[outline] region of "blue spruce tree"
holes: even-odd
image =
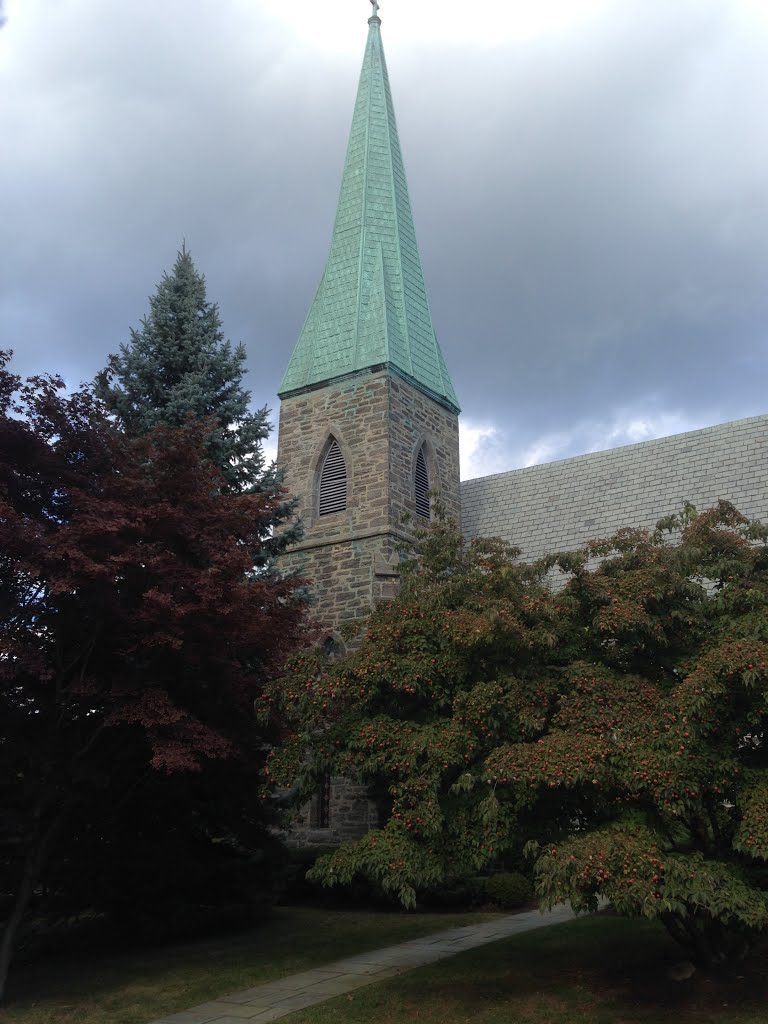
[[[131,329],[130,343],[121,345],[119,354],[111,356],[107,368],[97,378],[96,391],[128,435],[142,435],[159,425],[182,426],[191,414],[196,418],[211,417],[216,424],[207,441],[211,460],[222,470],[228,489],[237,493],[276,485],[273,468],[265,466],[262,443],[269,433],[268,409],[249,412],[250,394],[244,387],[246,351],[242,343],[234,347],[224,336],[218,306],[207,299],[204,276],[198,273],[185,244],[178,254],[172,272],[164,274],[138,330]]]

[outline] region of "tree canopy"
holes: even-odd
[[[704,964],[742,952],[768,923],[768,760],[764,738],[768,703],[768,534],[725,503],[698,515],[691,509],[661,522],[657,531],[624,530],[579,552],[524,566],[501,541],[477,541],[467,548],[451,523],[441,522],[420,540],[416,558],[405,566],[399,598],[374,610],[359,647],[342,662],[329,662],[318,653],[294,659],[290,672],[264,695],[265,714],[282,719],[290,737],[270,758],[270,779],[294,782],[308,795],[322,772],[342,773],[366,784],[382,805],[385,826],[321,859],[314,874],[329,885],[364,873],[409,905],[426,885],[488,867],[508,846],[529,839],[539,898],[548,905],[568,898],[577,909],[594,909],[603,896],[621,913],[657,918]]]
[[[131,329],[129,344],[121,344],[119,354],[111,356],[107,369],[97,378],[97,391],[124,430],[131,436],[142,436],[160,424],[181,427],[188,416],[213,419],[207,441],[210,457],[222,472],[228,486],[237,491],[259,486],[265,473],[262,443],[270,431],[267,409],[249,412],[250,394],[244,387],[246,352],[242,343],[234,347],[224,336],[218,306],[207,299],[205,278],[197,272],[189,250],[183,245],[170,274],[165,273],[149,303],[149,313],[141,321],[140,329]]]
[[[7,923],[0,958],[0,989],[16,927],[54,849],[91,836],[97,846],[105,842],[106,820],[89,820],[87,808],[100,804],[115,810],[150,778],[209,775],[212,764],[257,764],[269,733],[257,729],[252,708],[270,675],[280,670],[289,651],[302,637],[304,606],[300,580],[282,578],[260,566],[285,499],[278,485],[248,494],[229,494],[207,451],[208,420],[188,420],[180,427],[159,426],[136,439],[121,432],[87,388],[65,397],[61,380],[41,376],[23,383],[6,369],[8,356],[0,358],[0,613],[0,852],[4,893],[15,892],[16,906]],[[217,814],[233,802],[225,797]]]

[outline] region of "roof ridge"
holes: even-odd
[[[400,291],[400,305],[402,313],[405,338],[405,347],[408,364],[408,372],[413,374],[413,362],[410,347],[410,334],[406,301],[405,288]],[[390,181],[393,208],[397,211],[398,198],[395,185],[395,170],[392,149],[392,144],[387,149],[387,153],[390,170]],[[402,252],[399,220],[397,215],[394,220],[394,225],[397,251],[402,259]],[[397,135],[397,130],[393,112],[393,121],[390,125],[389,116],[389,103],[385,103],[385,110],[390,138],[393,131]],[[382,272],[384,280],[386,303],[386,278],[383,265],[383,246],[382,250]],[[404,189],[410,203],[410,198],[408,194],[407,181],[404,181]],[[389,76],[385,75],[385,88]],[[391,101],[391,96],[385,96],[386,99]],[[382,48],[382,60],[384,59]]]

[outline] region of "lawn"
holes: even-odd
[[[680,952],[661,929],[648,923],[599,916],[541,930],[481,948],[352,993],[288,1017],[289,1024],[475,1024],[626,1024],[768,1024],[768,950],[741,966],[730,979],[698,975],[683,983],[667,980],[667,967],[683,959]]]
[[[540,930],[474,950],[354,992],[285,1018],[292,1024],[575,1024],[768,1024],[768,948],[740,966],[730,977],[697,975],[685,982],[668,981],[666,970],[683,956],[661,929],[648,923],[601,916]],[[381,947],[442,929],[486,919],[489,915],[416,915],[282,908],[266,928],[228,937],[127,954],[64,958],[16,973],[11,1002],[0,1014],[1,1024],[145,1024],[156,1017],[363,950]]]
[[[0,1010],[0,1024],[145,1024],[150,1020],[226,994],[362,951],[389,945],[442,929],[489,919],[487,914],[417,914],[288,908],[279,908],[264,927],[230,936],[120,954],[96,953],[52,957],[45,963],[12,971],[8,1002]]]

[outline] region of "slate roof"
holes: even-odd
[[[357,96],[330,252],[325,270],[279,390],[280,398],[374,366],[386,365],[456,413],[459,405],[434,332],[422,271],[382,43],[379,16],[369,19],[369,33]]]
[[[762,415],[625,447],[465,481],[461,485],[462,527],[466,536],[500,537],[520,548],[526,561],[554,551],[577,549],[589,540],[608,536],[621,527],[653,527],[662,516],[679,511],[687,500],[703,511],[722,498],[730,501],[749,518],[768,522],[768,416]]]

